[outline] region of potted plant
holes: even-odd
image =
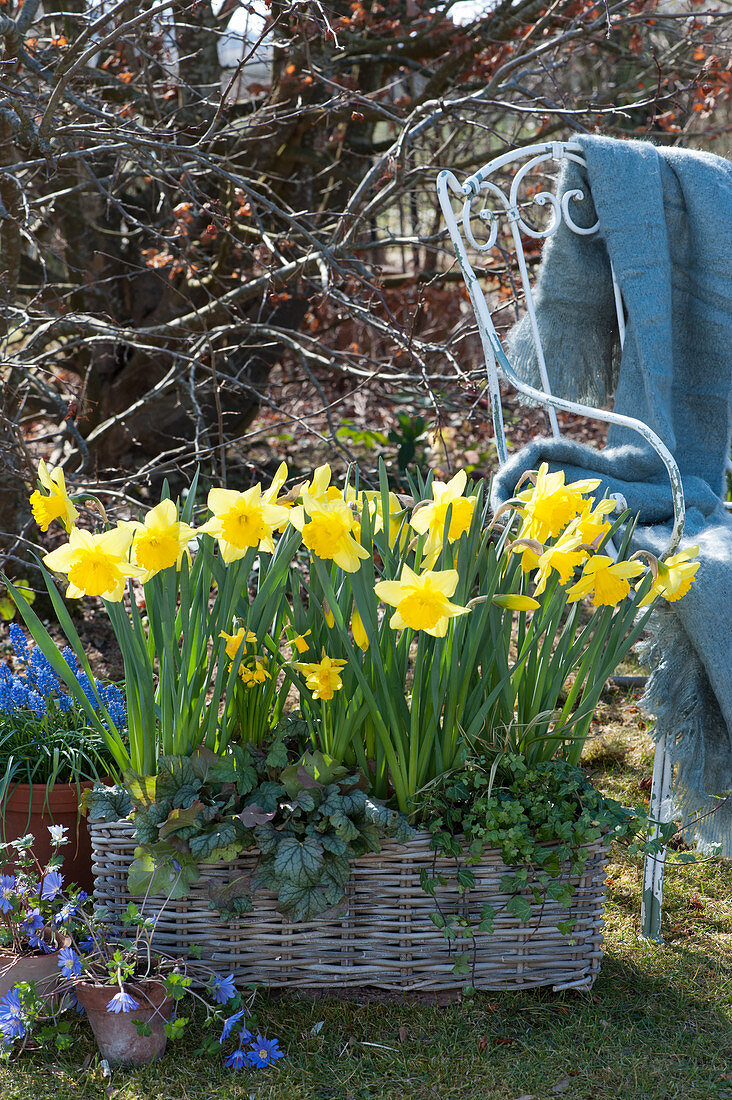
[[[393,497],[382,467],[378,492],[333,485],[328,467],[286,497],[278,497],[285,471],[267,488],[209,493],[210,518],[191,535],[192,495],[180,520],[173,504],[157,505],[132,533],[108,532],[110,611],[129,669],[128,698],[137,698],[124,783],[136,808],[138,851],[129,822],[93,826],[99,868],[97,891],[117,916],[126,908],[128,871],[135,865],[136,889],[160,890],[173,879],[188,896],[192,922],[208,921],[216,952],[225,941],[236,980],[306,985],[337,982],[427,988],[455,985],[455,962],[444,913],[455,906],[471,935],[477,920],[488,964],[472,968],[479,983],[589,986],[599,966],[606,831],[624,825],[622,816],[596,800],[590,826],[583,808],[595,795],[562,796],[566,820],[542,823],[515,792],[549,783],[557,793],[576,789],[575,767],[604,683],[638,638],[655,597],[683,596],[698,566],[689,555],[660,566],[651,556],[627,558],[632,522],[627,515],[609,520],[615,502],[594,499],[595,480],[571,484],[542,467],[498,516],[490,516],[484,485],[458,473],[448,482],[414,479],[409,499]],[[405,814],[423,830],[406,843],[375,837],[371,852],[349,860],[360,826],[347,811],[361,801]],[[169,557],[143,583],[150,628],[118,601],[127,577],[147,564],[146,531],[173,533]],[[252,880],[256,923],[215,921],[210,912],[235,882]],[[527,816],[536,827],[535,844],[558,850],[526,868],[526,847],[497,844],[496,827]],[[68,573],[71,595],[78,595],[90,547],[73,533],[68,545],[46,557],[47,565]],[[486,781],[485,821],[467,836],[465,800],[481,804]],[[301,720],[282,714],[288,684],[299,694]],[[166,938],[187,935],[185,917],[176,913],[176,928],[164,923]],[[274,737],[274,724],[288,721],[294,741]],[[526,950],[546,947],[532,973]],[[560,841],[571,833],[575,855],[565,858]],[[35,633],[33,614],[18,594],[18,606]],[[617,561],[603,551],[610,536],[619,546]],[[235,910],[242,915],[253,891],[247,886]],[[447,843],[446,818],[463,833]],[[455,870],[454,845],[464,845],[464,862]],[[191,564],[181,548],[196,538]],[[435,809],[455,797],[456,813]],[[145,653],[159,656],[158,676]],[[64,603],[50,585],[61,618]],[[301,937],[289,917],[304,921]],[[258,577],[250,598],[248,579]]]
[[[83,891],[65,889],[59,850],[62,845],[68,843],[67,830],[62,824],[49,827],[51,856],[44,862],[39,858],[33,835],[27,835],[10,843],[0,845],[0,855],[7,872],[0,875],[0,997],[6,996],[17,983],[34,983],[36,991],[42,995],[48,994],[58,973],[59,954],[71,940],[71,936],[87,896]]]
[[[70,833],[72,848],[65,861],[66,878],[91,891],[92,885],[90,840],[80,809],[82,791],[114,771],[114,763],[103,737],[89,722],[85,709],[62,685],[41,649],[28,641],[21,627],[14,623],[8,628],[14,656],[0,667],[0,824],[4,842],[32,833],[36,838],[36,856],[43,864],[51,856],[48,825],[64,825]],[[102,699],[122,732],[126,725],[124,698],[116,685],[96,681],[93,691],[88,675],[81,668],[68,646],[62,653],[79,686],[94,706],[96,694]]]

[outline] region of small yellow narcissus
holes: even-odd
[[[334,659],[324,655],[319,663],[296,663],[295,667],[305,674],[307,688],[312,692],[314,699],[331,700],[335,692],[343,687],[340,673],[347,662],[345,659]]]
[[[127,527],[119,526],[109,531],[95,535],[77,528],[72,528],[68,543],[46,555],[43,560],[49,569],[67,574],[69,583],[66,594],[70,598],[78,598],[85,595],[101,597],[111,602],[120,602],[128,578],[141,578],[145,571],[128,561],[128,556],[134,532]]]
[[[225,651],[230,660],[233,661],[237,655],[244,641],[247,644],[257,644],[257,635],[250,631],[246,631],[242,625],[234,634],[229,634],[224,631],[219,632],[219,637],[226,640]]]
[[[638,577],[644,572],[646,567],[640,561],[622,561],[615,563],[608,555],[593,555],[585,565],[581,579],[569,589],[566,602],[571,603],[590,595],[595,606],[616,606],[629,594],[630,588],[629,580]]]
[[[39,460],[38,477],[43,488],[47,490],[48,496],[36,490],[31,494],[30,502],[34,518],[40,529],[45,532],[53,520],[58,519],[69,533],[80,515],[69,497],[66,489],[64,471],[60,468],[49,470],[44,460]]]
[[[469,613],[470,609],[450,602],[450,597],[454,594],[459,578],[457,570],[426,571],[418,576],[405,563],[399,581],[380,581],[375,586],[375,591],[379,598],[396,608],[390,620],[390,626],[395,629],[410,628],[414,630],[422,630],[435,637],[444,637],[451,618]]]
[[[538,609],[541,605],[539,601],[527,595],[515,594],[496,594],[491,598],[491,602],[495,605],[508,610],[515,611],[528,611]]]
[[[171,499],[164,499],[144,516],[144,522],[130,521],[119,525],[133,530],[132,561],[145,571],[141,579],[145,583],[163,569],[174,565],[179,568],[190,541],[196,536],[196,532],[190,525],[178,520],[177,507]]]

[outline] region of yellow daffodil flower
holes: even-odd
[[[357,646],[365,653],[369,648],[370,642],[360,615],[357,609],[354,606],[351,623],[351,627],[354,640]]]
[[[639,606],[646,606],[657,598],[662,597],[669,602],[674,602],[682,598],[689,590],[699,568],[700,562],[691,562],[691,558],[698,554],[699,546],[693,546],[658,563],[658,572],[656,580],[646,596],[641,601]]]
[[[239,668],[239,676],[246,687],[250,688],[258,684],[263,683],[270,678],[270,674],[266,667],[266,658],[258,656],[254,658],[254,667],[252,670],[242,663]]]
[[[470,609],[451,603],[450,598],[455,592],[459,578],[456,570],[426,571],[418,576],[405,563],[399,581],[380,581],[375,586],[375,592],[380,599],[396,608],[390,620],[391,627],[395,629],[410,628],[414,630],[422,630],[435,637],[445,637],[450,618],[469,613]]]
[[[491,598],[491,602],[495,605],[508,610],[515,611],[528,611],[538,609],[541,605],[539,601],[527,595],[515,594],[496,594]]]
[[[285,509],[287,513],[287,519],[282,522],[277,526],[276,530],[284,530],[289,520],[289,514],[292,504],[283,498],[278,498],[279,492],[288,476],[288,468],[286,463],[282,462],[276,472],[269,488],[262,492],[262,498],[267,504],[276,505]]]
[[[583,494],[593,491],[600,485],[600,479],[584,479],[565,485],[564,471],[549,473],[547,463],[542,463],[537,473],[536,484],[530,488],[516,494],[516,498],[522,505],[516,510],[526,519],[522,536],[534,538],[543,543],[551,537],[556,537],[577,514],[581,512],[585,504]]]
[[[37,489],[31,494],[30,502],[34,518],[41,531],[46,531],[53,520],[58,519],[69,534],[77,519],[79,513],[70,499],[66,489],[64,472],[60,467],[49,470],[44,460],[39,460],[38,477],[43,488],[47,490],[48,496]]]
[[[296,634],[290,639],[288,644],[290,645],[292,655],[296,651],[297,653],[302,654],[310,648],[310,644],[307,641],[307,637],[311,635],[311,630],[309,629],[303,634]]]
[[[606,517],[613,513],[617,507],[616,501],[608,498],[600,501],[593,507],[593,498],[584,501],[581,512],[578,517],[577,524],[577,531],[581,536],[583,542],[589,545],[594,543],[609,531],[612,525]]]
[[[521,554],[521,567],[523,572],[528,573],[532,572],[539,567],[539,560],[543,548],[541,543],[530,537],[527,533],[530,529],[530,525],[524,523],[516,539],[509,547],[511,553]]]
[[[223,561],[227,564],[243,558],[250,548],[255,547],[269,553],[274,553],[273,532],[287,523],[289,516],[288,507],[270,502],[273,491],[275,496],[284,479],[278,480],[279,470],[270,487],[263,492],[260,483],[243,492],[218,488],[211,489],[208,495],[207,506],[214,516],[199,528],[199,533],[206,533],[217,539]]]
[[[371,520],[371,529],[373,534],[377,534],[384,529],[383,503],[381,491],[361,491],[357,492],[349,486],[346,491],[346,499],[355,504],[360,518],[363,514],[364,509],[368,509]],[[389,491],[388,498],[389,536],[389,545],[393,549],[399,536],[402,520],[405,510],[395,493]],[[406,529],[402,534],[402,540],[406,539]]]
[[[449,529],[447,533],[447,541],[454,544],[471,526],[477,496],[463,497],[467,481],[466,471],[460,471],[447,483],[433,481],[432,488],[433,500],[419,505],[414,511],[410,520],[410,526],[419,534],[428,534],[424,547],[424,565],[431,566],[436,561],[442,548],[448,508],[452,509]]]
[[[220,632],[219,637],[226,640],[225,649],[227,655],[232,662],[236,657],[243,643],[246,645],[252,644],[256,645],[258,640],[256,634],[250,631],[245,630],[244,626],[240,626],[234,634],[229,634],[224,631]]]
[[[594,606],[615,606],[627,596],[630,590],[629,580],[639,576],[644,572],[646,567],[640,561],[622,561],[615,563],[609,556],[598,554],[592,557],[586,562],[581,579],[568,590],[567,601],[571,603],[591,594]]]
[[[322,501],[309,499],[305,507],[307,519],[303,510],[293,509],[289,520],[301,531],[304,543],[314,555],[325,560],[332,560],[346,572],[357,572],[362,561],[368,558],[369,554],[354,538],[355,521],[351,508],[340,495],[337,499]]]
[[[302,503],[293,507],[290,516],[290,521],[295,528],[301,531],[305,522],[305,514],[309,509],[308,505],[317,504],[326,504],[331,501],[343,500],[343,495],[337,487],[330,485],[331,471],[330,466],[326,464],[317,468],[314,472],[311,481],[301,484],[299,493]]]
[[[78,598],[82,596],[99,596],[111,602],[121,601],[127,578],[141,578],[144,572],[141,568],[129,562],[128,558],[133,532],[127,526],[119,526],[109,531],[95,535],[74,527],[70,533],[69,542],[46,555],[43,560],[49,569],[67,574],[69,583],[66,594],[70,598]]]
[[[538,559],[538,567],[539,571],[536,579],[537,583],[534,595],[538,597],[545,589],[551,572],[556,571],[559,575],[560,584],[565,585],[570,581],[576,567],[582,564],[589,556],[587,549],[581,548],[583,540],[578,531],[577,522],[573,520],[553,545],[546,547]]]
[[[334,693],[342,688],[341,672],[347,661],[343,659],[333,659],[323,654],[321,661],[317,663],[296,663],[295,667],[305,674],[307,688],[312,692],[314,699],[328,700],[333,698]]]
[[[192,527],[178,520],[177,508],[171,499],[167,499],[162,501],[148,512],[144,518],[144,522],[132,521],[119,525],[133,530],[132,561],[145,571],[141,579],[145,583],[163,569],[174,565],[179,568],[190,541],[195,537],[196,533]]]

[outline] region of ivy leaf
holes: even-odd
[[[151,896],[162,895],[172,900],[179,900],[187,896],[191,884],[199,879],[201,873],[193,860],[175,851],[170,844],[158,844],[153,851],[139,847],[135,849],[135,856],[128,870],[128,891],[133,896]]]
[[[520,919],[522,923],[526,923],[532,919],[532,908],[526,898],[520,895],[516,895],[509,899],[506,907],[508,912]]]
[[[464,889],[470,889],[474,887],[475,883],[475,877],[472,871],[467,868],[461,867],[457,872],[457,880],[459,885]]]
[[[490,905],[486,903],[481,910],[480,921],[478,925],[478,931],[490,935],[494,932],[495,909]]]
[[[469,956],[465,953],[460,953],[456,958],[455,962],[452,969],[452,973],[456,976],[464,976],[470,974],[470,967]]]
[[[275,858],[274,869],[277,876],[292,883],[297,886],[306,889],[319,881],[324,859],[322,846],[311,836],[301,842],[294,837],[285,837],[280,844]]]
[[[253,909],[250,895],[251,885],[251,875],[237,874],[231,881],[223,883],[219,881],[210,882],[207,888],[210,908],[217,910],[224,921],[231,919],[234,915],[238,916]]]
[[[572,931],[574,927],[576,922],[573,920],[568,920],[566,921],[559,921],[557,925],[558,930],[561,934],[565,935],[569,935]]]
[[[557,901],[562,908],[570,908],[571,906],[574,893],[574,887],[569,883],[561,883],[554,880],[547,888],[547,896]]]

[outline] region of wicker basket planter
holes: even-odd
[[[202,947],[202,956],[223,973],[233,973],[239,987],[254,981],[275,988],[316,990],[370,987],[388,991],[440,992],[461,989],[467,980],[453,975],[455,952],[471,951],[470,941],[455,941],[451,950],[431,919],[436,902],[421,889],[420,873],[424,867],[431,875],[434,857],[427,834],[420,834],[405,846],[386,841],[380,854],[370,854],[355,861],[342,906],[312,922],[291,923],[275,909],[275,895],[257,892],[252,913],[225,924],[209,906],[208,883],[225,881],[252,868],[257,856],[245,853],[235,863],[210,866],[185,900],[164,904],[157,926],[157,943],[165,950],[184,955],[191,943]],[[550,986],[554,989],[590,989],[600,968],[607,847],[599,841],[589,848],[589,858],[581,877],[573,880],[575,889],[571,911],[550,900],[535,908],[535,917],[527,925],[505,912],[506,895],[498,889],[503,875],[509,871],[495,852],[487,852],[481,865],[472,868],[477,883],[469,896],[469,909],[477,918],[486,902],[497,910],[494,933],[476,936],[474,983],[480,989],[497,990]],[[133,827],[127,822],[91,825],[95,901],[109,910],[113,921],[130,902],[125,881],[135,845]],[[454,863],[442,858],[437,864],[448,877],[448,886],[438,891],[438,900],[445,911],[454,910],[457,894],[449,885],[454,877]],[[575,920],[571,937],[558,932],[557,921]],[[156,911],[149,898],[145,911],[153,917]]]

